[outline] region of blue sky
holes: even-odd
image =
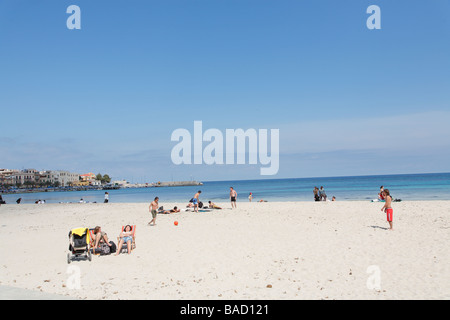
[[[240,0],[126,1],[36,1],[2,0],[0,10],[0,167],[8,168],[65,169],[76,172],[108,173],[115,178],[141,182],[190,179],[207,180],[259,179],[260,165],[173,165],[169,154],[175,143],[170,140],[171,133],[178,128],[193,130],[194,120],[202,120],[204,128],[280,129],[280,169],[275,178],[434,172],[448,172],[450,160],[450,2],[442,0],[430,1],[294,1]],[[81,8],[81,30],[68,30],[66,8],[73,3]],[[381,8],[381,30],[368,30],[366,8],[373,3]]]

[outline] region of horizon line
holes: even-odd
[[[229,181],[231,182],[244,181],[248,181],[271,180],[284,180],[307,179],[314,179],[335,178],[339,178],[362,177],[375,177],[390,176],[413,175],[420,175],[443,174],[450,174],[450,172],[430,172],[426,173],[407,173],[385,174],[363,175],[353,175],[331,176],[313,177],[309,177],[281,178],[273,178],[255,179],[251,179],[229,180],[202,180],[197,182],[225,182]],[[198,181],[196,180],[191,180],[194,181]]]

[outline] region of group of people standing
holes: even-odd
[[[324,188],[321,185],[320,190],[318,187],[314,187],[313,194],[314,192],[314,200],[317,201],[325,201],[327,200],[327,196]]]

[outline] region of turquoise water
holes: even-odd
[[[206,182],[201,186],[149,188],[109,190],[111,203],[148,203],[158,196],[161,203],[173,201],[180,202],[188,202],[198,190],[203,190],[200,198],[205,204],[208,200],[215,201],[229,201],[229,187],[233,187],[238,193],[238,201],[248,201],[249,192],[253,192],[253,202],[262,199],[269,201],[313,201],[313,188],[323,186],[329,199],[334,195],[338,200],[370,200],[376,198],[381,185],[390,190],[392,197],[404,200],[450,200],[450,173],[437,173],[435,174],[413,174],[342,177],[314,178],[274,179],[258,180],[222,181],[214,181]],[[98,191],[46,192],[39,193],[17,194],[7,194],[2,196],[7,203],[15,203],[16,199],[22,196],[22,203],[33,203],[40,198],[48,203],[71,202],[78,202],[81,198],[89,202],[103,202],[105,191]]]

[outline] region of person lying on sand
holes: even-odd
[[[222,209],[222,208],[218,206],[214,203],[210,201],[209,202],[209,208],[218,209]]]
[[[161,214],[168,214],[180,212],[181,210],[177,208],[177,207],[176,205],[173,209],[166,211],[168,210],[162,210],[158,212]]]

